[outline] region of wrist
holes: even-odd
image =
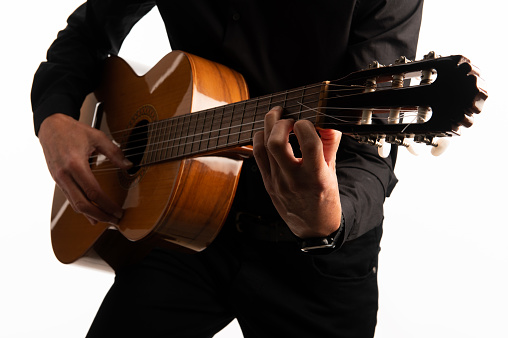
[[[303,252],[310,253],[327,253],[332,251],[336,249],[342,243],[344,234],[344,216],[345,215],[341,214],[341,220],[338,229],[329,235],[324,237],[320,237],[302,238],[299,239],[300,248]]]

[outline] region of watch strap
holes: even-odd
[[[324,237],[320,237],[300,239],[300,247],[301,251],[308,253],[327,253],[333,251],[336,247],[342,237],[344,226],[344,216],[342,213],[341,218],[341,222],[339,228],[334,232],[328,236]]]

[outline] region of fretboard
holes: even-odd
[[[253,137],[256,132],[263,130],[264,120],[266,113],[275,106],[284,106],[284,118],[290,118],[295,120],[306,119],[315,122],[322,95],[323,84],[317,84],[302,87],[214,108],[154,122],[149,124],[148,133],[147,157],[144,163],[153,163],[233,148],[252,144]]]

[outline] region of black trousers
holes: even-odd
[[[374,335],[378,305],[377,270],[377,261],[382,230],[380,226],[353,241],[347,242],[339,250],[327,255],[311,255],[300,252],[295,243],[278,243],[255,240],[235,231],[232,226],[226,226],[214,243],[203,252],[191,255],[156,249],[140,263],[118,271],[113,285],[105,298],[89,331],[87,338],[108,337],[211,337],[236,317],[245,337],[347,337],[366,338]]]

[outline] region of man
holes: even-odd
[[[105,299],[89,332],[88,337],[132,336],[153,337],[211,337],[236,317],[246,337],[372,337],[375,329],[377,308],[377,259],[382,230],[383,202],[397,182],[393,172],[395,152],[386,159],[379,158],[376,151],[332,130],[320,130],[319,135],[310,122],[281,119],[282,109],[277,106],[266,115],[264,130],[254,136],[254,159],[245,160],[233,208],[222,232],[211,246],[199,254],[187,255],[156,248],[142,262],[117,270],[115,282]],[[122,209],[103,192],[90,171],[87,158],[94,152],[104,153],[118,168],[127,169],[130,165],[120,150],[102,133],[76,121],[83,98],[97,85],[101,62],[110,54],[115,54],[133,25],[156,4],[163,18],[172,47],[227,65],[243,74],[253,97],[343,76],[376,60],[389,65],[401,55],[414,59],[420,23],[423,1],[412,0],[330,1],[211,1],[197,0],[173,1],[97,0],[83,5],[69,17],[68,24],[49,49],[47,62],[42,63],[35,76],[32,94],[35,127],[45,154],[50,172],[76,211],[84,214],[93,225],[98,221],[116,223],[122,218]],[[323,238],[334,243],[333,249],[304,253],[299,249]],[[239,225],[239,215],[252,215]]]

